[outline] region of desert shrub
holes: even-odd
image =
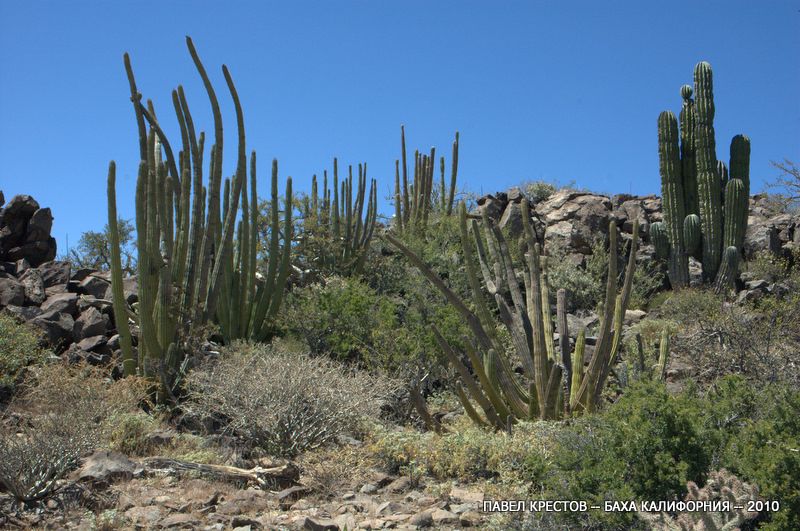
[[[387,325],[391,326],[394,315],[393,306],[389,300],[380,296],[368,286],[356,279],[333,277],[323,284],[319,283],[294,290],[287,300],[283,318],[288,329],[302,339],[314,353],[325,353],[336,359],[343,361],[361,361],[369,358],[373,343],[371,336],[375,329]]]
[[[772,385],[760,392],[757,406],[749,407],[753,412],[752,417],[743,419],[737,434],[728,439],[722,457],[722,464],[731,471],[758,485],[762,497],[767,500],[779,500],[781,510],[767,515],[768,522],[760,528],[772,530],[790,530],[800,519],[800,415],[800,391],[795,387],[780,385]]]
[[[800,383],[800,291],[781,295],[765,295],[758,300],[741,304],[727,303],[710,291],[697,289],[686,289],[675,293],[661,306],[663,317],[674,321],[680,330],[674,337],[671,348],[672,354],[690,360],[697,375],[702,375],[703,380],[711,381],[726,374],[740,374],[752,381],[765,382],[782,381],[795,384]]]
[[[252,345],[240,343],[226,349],[218,362],[196,369],[187,378],[188,401],[185,407],[188,416],[210,427],[239,437],[254,450],[262,450],[273,455],[294,456],[305,450],[319,447],[357,429],[362,416],[377,416],[383,399],[392,389],[389,381],[374,374],[352,371],[333,361],[289,349],[285,343],[276,342],[269,345]]]
[[[751,274],[757,279],[762,279],[771,282],[778,282],[791,280],[794,272],[791,261],[786,257],[780,256],[766,250],[758,253],[750,260],[745,263],[744,269]]]
[[[81,456],[102,444],[110,429],[109,421],[116,415],[136,408],[146,394],[146,389],[141,380],[133,378],[111,383],[99,369],[87,366],[50,365],[37,368],[26,387],[9,406],[7,413],[25,419],[24,425],[16,430],[6,429],[0,435],[0,481],[18,500],[28,502],[44,498],[53,492],[59,479],[76,464]]]
[[[529,201],[533,204],[547,200],[551,196],[558,190],[558,186],[554,182],[538,181],[525,182],[522,187],[524,194],[528,197]]]
[[[565,289],[567,293],[567,310],[573,312],[579,309],[590,310],[595,310],[599,302],[604,297],[604,287],[603,280],[606,274],[605,269],[607,267],[606,258],[602,253],[602,243],[598,243],[594,246],[598,251],[586,257],[586,264],[581,267],[576,266],[566,258],[566,253],[563,247],[555,245],[548,246],[546,250],[548,255],[547,264],[548,277],[553,300],[558,289]]]
[[[399,296],[389,296],[380,294],[359,279],[332,277],[324,284],[315,284],[294,290],[287,300],[282,320],[290,335],[299,339],[316,355],[325,355],[340,361],[350,362],[370,370],[379,370],[406,380],[422,376],[417,374],[423,368],[441,378],[445,371],[444,366],[438,359],[438,350],[428,324],[433,319],[444,335],[458,344],[464,334],[464,325],[454,309],[443,302],[429,304],[419,299],[410,301]]]
[[[5,401],[11,397],[22,376],[22,372],[25,367],[31,364],[42,362],[47,355],[47,351],[39,347],[39,333],[33,327],[20,323],[12,316],[4,313],[0,313],[0,403]]]
[[[114,416],[108,439],[110,449],[115,450],[130,456],[139,456],[148,455],[154,446],[148,438],[149,434],[159,429],[160,424],[156,418],[142,411],[127,412]]]
[[[47,416],[37,420],[21,434],[7,433],[0,433],[0,482],[18,501],[31,502],[47,497],[56,489],[56,483],[67,472],[77,465],[79,458],[95,446],[97,435],[97,427],[86,424],[83,419],[66,416]]]
[[[507,486],[525,486],[525,494],[533,494],[530,490],[540,483],[547,469],[549,451],[548,436],[558,425],[542,422],[517,424],[511,434],[495,432],[477,427],[468,418],[462,417],[444,435],[437,435],[431,432],[421,433],[411,429],[394,430],[378,427],[373,430],[367,449],[378,465],[392,473],[400,473],[414,467],[440,480],[455,479],[467,482],[489,479]]]
[[[554,438],[553,462],[555,471],[546,478],[545,485],[552,499],[576,499],[602,505],[604,500],[647,499],[675,499],[682,496],[687,481],[701,481],[708,467],[710,455],[704,434],[695,423],[700,411],[687,397],[671,397],[661,383],[644,381],[633,384],[621,398],[602,415],[588,416],[559,431]],[[631,513],[593,513],[565,514],[563,519],[571,525],[611,527],[631,525],[636,517]]]

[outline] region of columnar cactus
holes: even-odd
[[[659,117],[658,122],[658,139],[664,220],[664,224],[670,245],[668,253],[668,267],[670,280],[677,287],[688,285],[688,263],[686,259],[683,238],[683,221],[685,217],[685,208],[683,182],[681,175],[681,164],[678,147],[678,126],[676,116],[671,111],[663,111]]]
[[[243,114],[237,92],[227,67],[221,67],[236,110],[238,135],[237,169],[234,177],[226,184],[221,198],[223,138],[221,115],[216,94],[191,40],[187,36],[187,46],[207,91],[214,117],[215,133],[210,157],[208,185],[203,187],[204,133],[197,134],[182,87],[173,91],[172,100],[180,128],[181,148],[176,159],[168,139],[159,125],[152,102],[142,105],[128,54],[125,63],[138,130],[141,162],[136,186],[136,210],[139,298],[135,314],[129,312],[122,295],[122,277],[119,265],[113,257],[119,253],[115,224],[110,219],[115,320],[120,331],[125,371],[159,378],[167,393],[179,367],[183,340],[189,332],[216,318],[228,340],[240,336],[259,340],[265,336],[266,322],[277,313],[287,273],[291,233],[291,208],[288,208],[284,227],[275,216],[270,226],[273,234],[266,280],[256,280],[256,242],[255,219],[256,200],[255,155],[251,157],[251,194],[248,208],[247,163]],[[138,360],[134,360],[124,337],[129,315],[134,317],[139,327]],[[108,182],[109,215],[116,220],[116,202],[112,163]],[[277,165],[273,162],[273,199],[277,191]],[[239,235],[234,239],[235,224],[240,211],[240,197],[242,208]],[[278,252],[278,236],[284,232],[284,252]],[[291,204],[291,180],[287,184],[287,204]]]
[[[400,161],[396,161],[395,191],[395,226],[399,232],[408,231],[414,231],[424,233],[431,210],[437,210],[448,216],[452,214],[454,204],[458,165],[459,132],[456,132],[452,148],[452,159],[449,188],[445,181],[445,166],[444,157],[440,157],[440,183],[437,198],[433,193],[433,179],[435,160],[435,148],[431,148],[429,156],[415,150],[413,184],[409,185],[408,170],[406,156],[406,146],[404,126],[401,126],[401,145],[402,177],[401,181]]]
[[[316,174],[312,178],[312,195],[306,199],[303,209],[304,217],[303,231],[299,238],[298,251],[306,256],[311,263],[306,264],[312,269],[346,275],[357,274],[363,267],[373,234],[377,218],[377,188],[375,179],[371,179],[368,193],[366,188],[367,178],[367,164],[358,164],[358,179],[354,184],[353,167],[349,167],[348,178],[343,180],[340,187],[338,176],[338,161],[334,158],[333,167],[333,184],[335,201],[331,202],[331,193],[328,187],[327,170],[324,174],[321,198]],[[355,198],[352,193],[356,185]],[[339,188],[341,192],[341,203],[339,199]]]
[[[447,358],[457,371],[466,390],[458,388],[460,398],[467,414],[477,423],[505,430],[510,419],[555,419],[571,412],[592,411],[597,404],[619,347],[623,317],[630,297],[638,236],[638,221],[634,224],[632,244],[622,289],[617,288],[617,226],[612,220],[609,227],[610,249],[605,303],[595,350],[588,366],[584,369],[585,330],[579,334],[574,350],[570,355],[566,313],[566,295],[563,289],[557,292],[557,326],[560,339],[559,350],[555,349],[547,280],[533,228],[527,217],[523,217],[525,252],[524,268],[514,268],[509,247],[500,229],[484,214],[482,228],[472,219],[470,236],[465,205],[461,202],[459,209],[462,245],[467,278],[472,292],[472,305],[462,301],[417,255],[391,234],[386,239],[400,249],[462,316],[474,335],[474,342],[467,342],[465,355],[472,366],[472,374],[454,348],[445,341],[436,326],[432,326],[437,342]],[[500,320],[508,331],[523,368],[525,379],[521,381],[504,355],[505,347],[497,332],[495,319],[487,304],[486,293],[494,300]],[[472,404],[472,400],[483,410],[481,415]],[[523,200],[522,211],[527,212],[527,200]],[[480,272],[474,266],[476,254]]]
[[[694,69],[694,89],[686,84],[681,89],[683,105],[680,115],[680,148],[678,149],[677,121],[670,111],[661,112],[658,122],[659,152],[664,210],[664,226],[669,246],[665,250],[659,228],[651,236],[658,255],[668,259],[669,276],[674,289],[688,284],[688,257],[693,256],[701,261],[703,268],[703,281],[715,284],[726,249],[733,246],[741,253],[747,223],[750,143],[746,136],[737,135],[731,143],[730,168],[716,158],[716,146],[713,122],[715,111],[713,96],[713,79],[710,64],[701,61]],[[735,280],[737,272],[729,269],[736,266],[729,257],[725,266],[726,286],[730,276]]]

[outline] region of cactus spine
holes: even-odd
[[[465,205],[460,203],[459,214],[465,268],[472,294],[472,309],[453,292],[417,255],[389,233],[385,238],[403,252],[408,258],[461,315],[473,333],[474,342],[468,342],[465,353],[474,371],[473,375],[434,325],[433,330],[440,348],[459,374],[466,389],[461,395],[465,410],[478,423],[506,430],[509,415],[514,419],[538,418],[557,419],[569,412],[592,411],[599,398],[618,348],[623,316],[630,297],[638,236],[638,223],[634,224],[633,239],[622,291],[617,289],[617,227],[613,221],[609,224],[610,256],[605,308],[596,349],[585,371],[583,362],[585,334],[582,330],[570,355],[566,313],[566,294],[562,289],[557,292],[556,321],[560,338],[558,351],[555,350],[550,305],[546,298],[549,291],[540,253],[530,221],[524,216],[525,263],[522,268],[514,268],[508,245],[500,229],[484,215],[482,236],[478,222],[472,219],[470,236]],[[519,380],[507,358],[498,354],[506,349],[497,334],[494,318],[487,305],[486,292],[496,305],[501,321],[510,334],[515,349],[522,363],[526,384]],[[476,253],[480,267],[478,272],[472,262]],[[474,401],[483,412],[482,417],[469,401]],[[527,211],[527,200],[523,200],[522,211]],[[524,292],[520,285],[519,276],[524,279]]]
[[[413,184],[409,185],[408,170],[406,155],[406,143],[404,126],[401,126],[401,144],[402,182],[400,175],[400,161],[396,161],[395,192],[395,226],[399,232],[411,231],[424,234],[431,210],[436,210],[448,216],[452,214],[454,205],[458,166],[459,133],[456,131],[452,149],[452,158],[449,188],[446,184],[444,156],[440,158],[440,181],[438,193],[434,196],[433,178],[435,162],[435,148],[431,148],[430,154],[426,155],[416,151],[414,157],[414,167]]]
[[[741,253],[747,222],[749,202],[749,168],[750,140],[744,135],[736,135],[731,142],[730,168],[716,158],[716,147],[713,122],[715,113],[712,70],[708,63],[700,62],[694,68],[694,89],[686,84],[681,89],[683,105],[680,115],[680,158],[677,157],[676,122],[672,113],[666,111],[659,116],[658,127],[659,150],[664,210],[664,223],[669,247],[665,250],[662,235],[651,227],[651,237],[659,257],[667,256],[670,280],[674,288],[685,286],[688,281],[688,256],[694,256],[702,262],[704,282],[714,283],[720,273],[724,251],[733,246]],[[735,278],[737,272],[729,270],[735,264],[727,257],[724,275]]]

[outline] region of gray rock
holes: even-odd
[[[90,307],[86,309],[74,323],[73,335],[76,340],[81,340],[93,336],[104,335],[109,326],[109,319],[94,307]]]
[[[25,304],[25,288],[18,280],[8,277],[10,278],[0,278],[0,308],[2,308],[10,305],[21,306]]]
[[[87,337],[81,340],[77,343],[77,347],[83,350],[88,352],[92,351],[96,351],[108,345],[108,341],[104,335],[94,335],[96,336]]]
[[[411,480],[407,477],[400,477],[388,484],[385,488],[386,491],[390,493],[401,493],[407,491],[411,486]]]
[[[78,288],[79,293],[90,295],[98,299],[110,299],[111,288],[110,283],[96,274],[91,274],[79,283]]]
[[[46,241],[49,239],[52,226],[53,218],[50,208],[40,208],[34,212],[29,221],[26,234],[25,242]]]
[[[512,187],[506,192],[507,198],[508,203],[520,203],[525,197],[522,191],[519,187]]]
[[[41,308],[44,312],[55,311],[67,313],[74,317],[78,314],[78,304],[79,296],[74,293],[58,293],[49,297],[42,303]]]
[[[457,524],[459,521],[459,516],[449,511],[442,509],[437,509],[432,512],[431,516],[433,521],[436,526],[451,525]]]
[[[24,258],[17,261],[14,265],[14,274],[19,276],[26,271],[31,268],[30,263]]]
[[[63,313],[56,310],[49,310],[29,321],[34,325],[43,330],[45,333],[48,344],[54,347],[65,347],[72,343],[72,333],[74,325],[74,321],[71,315],[67,313]]]
[[[42,264],[37,267],[41,275],[46,288],[58,285],[66,284],[70,278],[71,264],[67,261],[51,261]]]
[[[117,481],[126,481],[132,479],[137,465],[126,456],[120,453],[106,450],[98,450],[86,459],[77,474],[79,480],[84,481],[93,481],[108,484]]]
[[[511,239],[518,239],[523,233],[523,216],[521,203],[509,203],[506,207],[498,223],[498,227],[502,230],[505,230]]]
[[[366,483],[361,487],[360,492],[364,494],[371,495],[377,493],[378,489],[375,485],[370,483]]]
[[[30,306],[40,306],[47,297],[45,290],[45,286],[41,274],[38,269],[28,269],[19,277],[20,283],[24,286],[25,294],[25,305]]]
[[[499,200],[492,195],[488,195],[483,198],[484,199],[483,203],[479,203],[478,212],[481,213],[485,211],[488,217],[496,221],[500,218],[505,208],[505,202]]]
[[[5,311],[11,314],[24,321],[28,321],[42,314],[42,310],[38,307],[34,306],[22,306],[10,305],[5,308]]]

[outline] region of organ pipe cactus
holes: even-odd
[[[316,174],[312,179],[312,190],[304,205],[304,223],[298,251],[314,262],[308,265],[313,269],[332,272],[345,275],[359,273],[363,267],[374,231],[377,218],[377,188],[375,178],[370,181],[369,191],[367,193],[367,164],[359,164],[357,182],[354,182],[353,167],[349,167],[348,178],[339,183],[338,170],[338,160],[333,160],[333,201],[328,184],[328,175],[326,170],[323,175],[322,196],[319,195],[319,185]]]
[[[728,248],[733,247],[741,254],[748,215],[750,140],[744,135],[736,135],[731,142],[729,165],[717,160],[713,121],[715,113],[712,70],[707,62],[699,62],[694,69],[694,88],[684,85],[681,89],[683,105],[680,115],[680,132],[677,131],[677,121],[671,112],[665,111],[658,118],[658,133],[665,231],[668,241],[668,249],[664,248],[659,234],[651,235],[659,256],[666,255],[670,280],[675,289],[688,284],[688,256],[694,256],[702,262],[703,281],[720,285],[716,280],[721,273],[726,277],[721,283],[726,285],[735,280],[738,264],[728,255]]]
[[[467,278],[472,292],[471,304],[461,300],[422,259],[391,234],[385,237],[406,255],[409,259],[460,314],[472,331],[472,340],[467,342],[465,354],[457,353],[433,324],[432,328],[440,348],[459,374],[462,383],[456,388],[467,414],[477,423],[505,430],[509,419],[556,419],[572,412],[592,411],[598,402],[618,350],[623,317],[630,298],[639,228],[635,221],[629,259],[622,289],[617,288],[617,228],[613,220],[609,226],[610,249],[605,303],[595,350],[588,365],[584,367],[585,330],[580,331],[574,350],[570,351],[566,314],[566,291],[557,290],[556,321],[560,340],[557,352],[552,346],[554,342],[550,304],[544,295],[549,291],[538,244],[530,221],[523,216],[525,254],[523,267],[514,267],[508,244],[499,228],[485,214],[481,225],[474,219],[468,227],[466,208],[461,202],[459,211],[462,246]],[[514,349],[523,366],[524,378],[520,378],[512,368],[511,361],[503,354],[506,349],[497,332],[497,324],[487,302],[486,294],[494,303],[501,322],[510,334]],[[523,200],[522,211],[527,212],[527,200]],[[463,361],[466,356],[472,369]]]
[[[123,286],[119,231],[118,227],[116,201],[116,167],[113,161],[109,165],[107,192],[108,190],[109,244],[111,252],[112,294],[112,299],[117,331],[119,335],[123,364],[123,375],[132,377],[136,372],[136,359],[133,353],[132,340],[124,294]]]
[[[405,133],[404,126],[401,126],[401,159],[396,161],[395,184],[395,226],[399,232],[410,231],[424,233],[431,210],[436,210],[445,215],[451,215],[453,210],[458,167],[459,133],[455,132],[455,139],[452,146],[452,158],[449,185],[446,184],[444,156],[440,158],[440,179],[438,197],[433,194],[434,184],[435,148],[431,148],[430,155],[415,150],[413,183],[409,183]]]
[[[228,340],[237,337],[264,338],[267,320],[277,313],[288,266],[291,213],[288,209],[282,230],[285,238],[284,251],[278,251],[279,220],[275,216],[271,223],[273,239],[268,258],[266,280],[256,280],[255,207],[256,203],[255,153],[251,156],[250,207],[247,202],[247,162],[243,113],[236,89],[227,67],[221,67],[236,110],[238,139],[236,172],[221,194],[222,176],[223,128],[217,96],[191,39],[187,37],[188,50],[206,89],[214,119],[214,141],[210,153],[207,187],[203,185],[204,132],[197,134],[183,89],[180,85],[171,95],[180,130],[181,144],[177,159],[169,141],[159,124],[152,102],[142,103],[128,55],[124,58],[139,136],[140,162],[136,188],[136,210],[139,300],[133,316],[139,327],[138,360],[129,355],[123,336],[129,313],[124,304],[121,270],[112,258],[112,283],[115,317],[121,336],[125,373],[137,372],[143,376],[159,377],[165,392],[175,379],[182,351],[182,340],[212,319],[217,319]],[[115,182],[111,170],[109,176],[109,216],[116,217]],[[110,222],[112,257],[119,253],[119,244],[114,222]],[[277,185],[277,163],[273,161],[273,198]],[[235,223],[240,214],[242,219],[238,236],[234,238]],[[287,184],[287,203],[291,202],[291,180]]]

